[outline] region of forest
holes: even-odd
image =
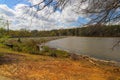
[[[5,36],[12,37],[10,38],[25,37],[41,37],[56,36],[79,36],[94,37],[120,37],[120,25],[108,25],[110,26],[106,25],[90,25],[86,27],[76,28],[66,29],[50,30],[46,31],[32,30],[31,31],[29,30],[24,29],[18,30],[7,30],[3,28],[0,28],[0,37]]]

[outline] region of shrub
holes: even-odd
[[[4,56],[4,54],[2,53],[0,53],[0,57]]]
[[[16,51],[23,52],[31,53],[34,54],[32,53],[36,54],[40,52],[39,51],[37,48],[37,44],[39,44],[39,42],[31,39],[27,41],[23,41],[19,42],[16,40],[17,41],[13,41],[7,42],[13,44],[13,48],[12,49]]]
[[[68,57],[70,55],[65,51],[63,51],[52,48],[50,48],[46,46],[45,46],[42,52],[40,53],[43,55],[55,57]]]
[[[40,51],[37,45],[41,43],[45,42],[45,39],[36,40],[30,39],[26,39],[28,40],[21,40],[21,42],[19,42],[16,40],[11,40],[6,43],[9,43],[13,45],[13,48],[12,49],[16,51],[29,53],[33,54],[37,54],[42,55],[56,57],[67,57],[70,55],[65,51],[63,51],[52,48],[50,48],[46,46],[43,47],[42,51]]]

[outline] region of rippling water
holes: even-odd
[[[120,38],[110,38],[94,37],[67,37],[69,38],[65,38],[51,41],[46,44],[47,45],[50,47],[54,48],[58,48],[62,50],[65,50],[72,53],[82,54],[90,56],[95,58],[107,60],[112,60],[119,61],[120,63],[120,44],[119,44],[113,49],[112,50],[113,45],[115,45],[118,40],[119,42]]]

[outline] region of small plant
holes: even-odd
[[[71,59],[77,61],[75,60],[80,60],[80,58],[77,54],[71,53],[70,58]]]
[[[65,51],[58,50],[53,48],[50,48],[48,47],[46,45],[41,53],[43,55],[55,57],[69,57],[69,53],[68,53]]]
[[[0,38],[0,43],[4,43],[5,41],[9,39],[9,36],[3,36],[1,37]]]
[[[4,54],[0,53],[0,57],[4,56]]]

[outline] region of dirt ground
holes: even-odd
[[[110,63],[106,63],[102,62],[92,61],[92,62],[86,59],[74,60],[67,58],[55,58],[47,56],[34,55],[26,54],[20,54],[8,53],[4,53],[4,57],[3,55],[0,59],[0,80],[120,80],[120,67],[113,65],[115,64]]]

